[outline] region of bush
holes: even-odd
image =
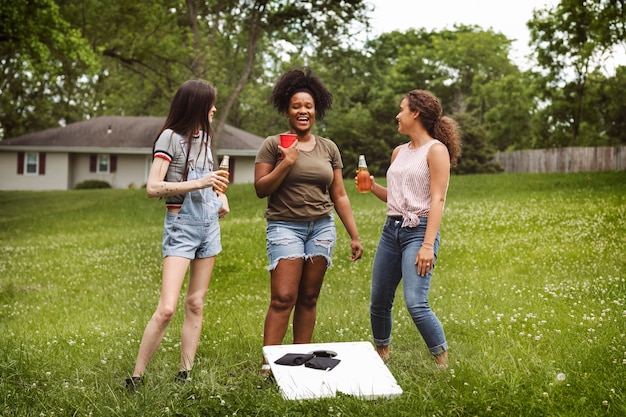
[[[77,184],[74,189],[97,189],[112,188],[110,184],[108,182],[99,180],[87,180]]]

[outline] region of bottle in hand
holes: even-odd
[[[229,172],[229,155],[224,155],[222,160],[219,166],[219,169],[225,171]]]
[[[370,192],[372,187],[372,183],[369,171],[368,170],[364,155],[360,155],[359,158],[357,173],[357,188],[359,192],[363,193]]]
[[[219,171],[225,172],[224,173],[219,175],[224,176],[226,177],[229,176],[229,155],[224,155],[222,160],[219,166]],[[225,190],[225,189],[223,190],[218,190],[224,194]]]

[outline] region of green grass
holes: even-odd
[[[178,365],[182,313],[176,316],[148,370],[146,385],[135,395],[128,395],[122,382],[131,372],[143,329],[155,307],[159,296],[163,202],[147,199],[143,190],[92,190],[53,192],[0,192],[0,414],[7,416],[578,416],[626,416],[626,172],[605,173],[493,175],[452,177],[442,227],[442,245],[431,291],[431,305],[443,323],[450,346],[451,366],[447,372],[437,372],[424,344],[408,316],[400,294],[396,303],[392,353],[388,366],[405,393],[397,398],[368,401],[349,397],[302,401],[284,401],[275,385],[259,377],[263,321],[269,298],[263,212],[265,201],[257,199],[251,185],[233,185],[229,189],[232,213],[222,223],[223,253],[219,255],[206,303],[204,327],[192,382],[182,387],[172,381]],[[369,287],[372,258],[385,214],[385,206],[371,195],[357,194],[348,180],[347,184],[366,253],[358,263],[350,263],[348,239],[344,229],[338,226],[339,240],[320,298],[314,342],[369,341]]]

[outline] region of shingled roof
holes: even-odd
[[[129,153],[150,152],[157,134],[163,125],[165,118],[160,117],[101,116],[90,120],[73,123],[63,127],[53,128],[0,141],[0,147],[7,149],[26,149],[35,147],[48,149],[57,148],[61,149],[74,148],[116,148],[120,150],[127,149]],[[244,131],[226,124],[218,140],[218,152],[242,155],[255,155],[264,138]]]

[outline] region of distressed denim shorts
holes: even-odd
[[[268,220],[266,228],[266,246],[269,264],[268,270],[274,270],[281,259],[292,259],[303,258],[307,260],[315,256],[323,256],[326,260],[329,268],[331,264],[331,258],[336,242],[336,231],[332,212],[330,215],[319,220],[308,222],[276,221]]]
[[[164,223],[164,230],[162,248],[163,257],[170,256],[184,257],[189,259],[215,257],[222,249],[221,245],[220,226],[218,220],[218,215],[216,214],[205,220],[199,219],[194,216],[179,213],[175,214],[166,212]]]

